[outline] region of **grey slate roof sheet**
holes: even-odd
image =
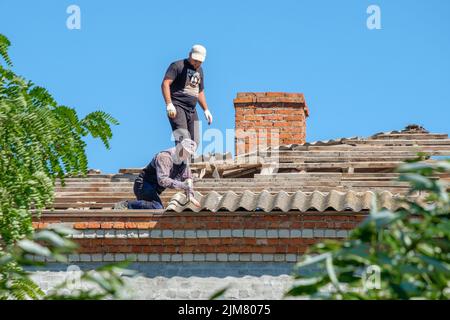
[[[400,130],[396,130],[385,132],[380,132],[373,135],[372,136],[372,137],[376,137],[380,135],[392,134],[411,133],[422,133],[427,134],[430,132],[421,126],[416,124],[409,124],[411,125],[407,125],[404,129]]]
[[[378,194],[378,207],[393,210],[398,209],[402,205],[395,200],[399,197],[386,190],[377,194],[371,191],[361,192],[348,191],[346,192],[333,191],[326,193],[316,191],[309,193],[298,191],[292,194],[283,191],[273,194],[265,190],[259,193],[255,193],[246,190],[241,194],[237,194],[231,191],[226,192],[222,195],[214,191],[204,195],[197,192],[195,197],[202,205],[198,208],[191,203],[186,203],[187,199],[184,193],[180,192],[174,195],[167,206],[166,210],[179,212],[191,210],[195,212],[204,211],[216,211],[223,210],[232,212],[240,210],[247,211],[259,211],[270,212],[278,209],[284,212],[293,211],[297,211],[304,212],[310,210],[324,211],[328,209],[339,211],[350,210],[356,212],[363,210],[370,210],[372,201]]]

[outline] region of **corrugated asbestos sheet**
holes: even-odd
[[[391,210],[396,210],[403,205],[397,201],[398,197],[387,191],[382,192],[377,194],[371,191],[361,192],[350,191],[346,192],[332,191],[328,193],[324,193],[317,191],[310,193],[305,193],[300,191],[290,194],[282,191],[275,194],[265,191],[258,193],[254,193],[249,191],[239,194],[229,191],[222,195],[214,191],[204,195],[197,192],[195,198],[201,203],[201,207],[195,207],[192,203],[188,203],[185,194],[180,192],[173,196],[166,210],[179,212],[191,210],[195,212],[206,211],[259,211],[268,212],[279,210],[284,212],[293,211],[297,211],[304,212],[314,210],[321,212],[327,210],[343,211],[348,210],[356,212],[370,209],[374,200],[376,201],[378,208],[383,208]]]

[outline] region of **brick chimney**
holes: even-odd
[[[300,144],[305,142],[306,136],[306,118],[309,114],[308,108],[305,102],[304,95],[300,93],[265,92],[261,93],[244,92],[238,94],[234,100],[235,114],[235,149],[236,155],[240,155],[273,146],[289,144]]]

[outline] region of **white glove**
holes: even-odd
[[[181,182],[181,184],[180,188],[186,191],[186,196],[189,196],[193,194],[193,183],[192,179],[186,179],[185,181]]]
[[[193,189],[193,180],[189,178],[184,181],[184,182],[188,189]]]
[[[176,116],[176,112],[177,114],[176,110],[175,105],[174,107],[173,103],[169,103],[166,107],[167,115],[171,118],[175,118]]]
[[[186,179],[184,182],[184,183],[186,187],[186,196],[192,204],[193,203],[195,207],[200,207],[200,204],[195,198],[193,187],[193,183],[192,179]]]
[[[209,109],[208,109],[204,111],[205,116],[206,120],[207,118],[208,124],[211,124],[213,120],[212,114],[210,113]]]

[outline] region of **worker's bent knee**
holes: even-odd
[[[163,209],[163,205],[159,202],[154,200],[150,201],[144,200],[135,200],[133,201],[129,201],[128,204],[128,208],[131,209]]]

